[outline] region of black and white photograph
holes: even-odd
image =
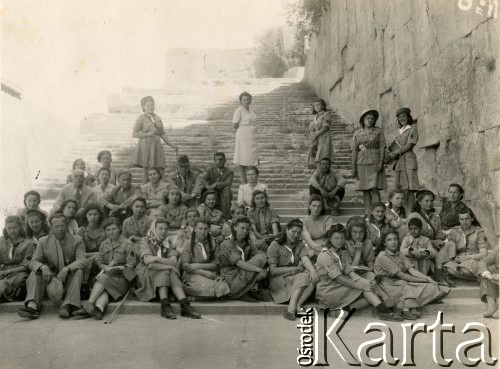
[[[360,368],[500,368],[499,307],[500,183],[500,0],[0,0],[0,369],[285,369],[307,367]]]

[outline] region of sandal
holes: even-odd
[[[381,320],[390,321],[394,321],[398,322],[403,321],[403,319],[401,315],[390,312],[388,313],[379,313],[378,316]]]
[[[283,313],[284,318],[288,320],[295,321],[296,319],[295,313],[288,312],[288,310],[285,310]]]

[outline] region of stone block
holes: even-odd
[[[476,216],[481,224],[481,226],[484,231],[489,243],[490,247],[495,246],[500,235],[500,224],[498,220],[500,217],[499,209],[490,201],[486,199],[478,199],[476,200],[466,201],[467,205],[470,206]]]
[[[397,89],[401,106],[409,107],[412,111],[413,118],[417,118],[420,116],[425,114],[429,106],[429,98],[428,94],[429,88],[428,82],[429,78],[429,70],[428,66],[423,66],[403,80],[398,82]]]

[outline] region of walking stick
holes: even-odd
[[[104,324],[111,324],[114,320],[118,314],[118,311],[124,303],[128,297],[129,293],[130,293],[131,289],[129,289],[121,301],[115,309],[108,317],[108,318],[104,320]]]

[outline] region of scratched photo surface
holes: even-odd
[[[500,226],[500,0],[189,0],[80,0],[64,1],[0,0],[0,368],[266,368],[335,367],[499,368],[498,277]]]

